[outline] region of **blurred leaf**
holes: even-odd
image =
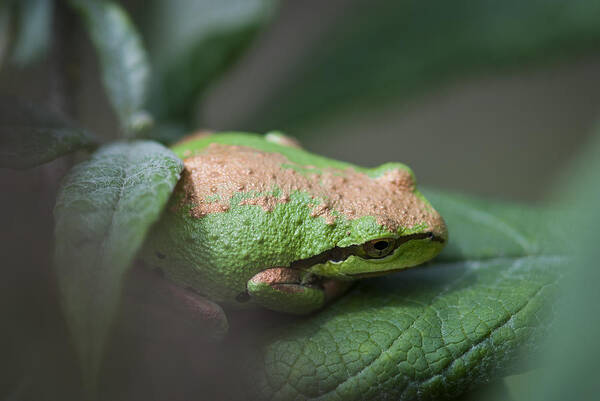
[[[376,108],[387,102],[406,99],[460,77],[535,62],[542,63],[583,53],[597,52],[600,41],[600,25],[596,22],[600,11],[600,3],[586,0],[535,0],[477,1],[469,0],[424,2],[416,0],[387,1],[378,0],[367,2],[355,1],[343,11],[343,15],[322,37],[306,57],[303,65],[296,66],[288,84],[277,88],[273,96],[262,105],[246,124],[247,128],[262,131],[278,128],[293,131],[296,127],[308,125],[318,119],[333,118],[333,113],[354,113],[365,108]]]
[[[183,124],[178,124],[171,122],[159,122],[154,124],[150,129],[144,132],[144,136],[153,140],[161,143],[167,145],[173,144],[187,134],[190,134],[190,129],[187,125]]]
[[[556,207],[549,210],[524,204],[514,204],[488,200],[469,196],[429,190],[422,191],[445,219],[449,227],[451,238],[443,252],[437,257],[436,262],[451,262],[469,260],[487,260],[501,257],[508,258],[515,258],[527,255],[560,255],[571,253],[568,241],[570,232],[563,226],[556,224],[557,216],[570,217],[570,209]]]
[[[510,394],[513,401],[532,401],[537,390],[536,385],[539,382],[542,369],[539,369],[541,365],[539,360],[536,361],[537,369],[533,369],[521,374],[510,376],[505,378],[504,381],[506,383],[507,389]],[[539,349],[544,349],[541,345]]]
[[[0,2],[0,70],[8,54],[9,46],[12,40],[11,27],[11,2],[7,1],[2,1],[4,2]]]
[[[145,25],[157,74],[154,78],[151,99],[151,109],[159,119],[187,125],[189,130],[193,124],[193,115],[199,95],[236,60],[273,13],[276,0],[222,0],[217,2],[209,0],[180,0],[176,1],[154,1],[153,17]]]
[[[52,0],[21,0],[17,2],[18,6],[18,30],[12,56],[13,60],[17,65],[24,66],[36,61],[44,55],[48,49],[51,36],[51,30],[53,9],[54,5]]]
[[[504,382],[504,380],[498,380],[492,383],[477,388],[474,390],[466,393],[458,398],[457,397],[457,401],[513,401],[511,397],[507,387]]]
[[[600,305],[600,293],[597,288],[597,284],[600,280],[600,271],[597,264],[600,259],[600,251],[598,247],[598,226],[600,226],[600,163],[600,130],[597,135],[583,147],[583,153],[572,168],[567,169],[569,178],[560,189],[563,198],[578,214],[571,219],[558,222],[577,227],[577,233],[571,239],[576,249],[577,261],[564,285],[565,298],[560,307],[555,327],[547,343],[543,367],[529,384],[535,387],[534,396],[527,393],[528,400],[542,400],[547,401],[571,399],[576,400],[588,400],[597,399],[600,392],[600,386],[597,379],[598,365],[600,358],[600,346],[598,342],[600,335],[600,321],[598,317],[598,305]],[[525,400],[523,395],[519,400]]]
[[[177,181],[183,166],[181,161],[169,150],[154,142],[139,141],[131,143],[117,143],[103,147],[87,161],[76,166],[64,181],[55,206],[55,259],[64,312],[81,361],[85,388],[93,399],[97,388],[97,378],[109,330],[113,322],[119,301],[124,277],[151,224],[157,220]]]
[[[85,131],[75,127],[61,116],[28,103],[23,102],[13,98],[1,97],[0,102],[0,167],[5,167],[22,169],[36,166],[50,161],[67,154],[83,148],[91,148],[94,144],[94,139]]]
[[[362,282],[346,296],[311,318],[295,321],[277,335],[272,336],[260,350],[263,355],[248,357],[253,372],[250,386],[264,398],[276,400],[305,399],[333,400],[390,399],[400,400],[452,398],[475,386],[511,372],[520,350],[533,350],[545,335],[561,271],[569,261],[555,241],[561,239],[561,229],[548,222],[556,212],[532,210],[522,206],[479,201],[463,197],[428,192],[427,196],[446,219],[450,230],[449,247],[431,266]]]
[[[146,99],[150,68],[145,50],[140,37],[125,11],[117,3],[99,0],[70,0],[70,2],[84,17],[86,26],[100,58],[103,82],[113,107],[118,115],[123,129],[126,135],[130,136],[134,133],[149,126],[152,122],[152,118],[143,108]]]

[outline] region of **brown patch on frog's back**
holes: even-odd
[[[241,201],[241,205],[257,205],[270,212],[279,204],[289,202],[291,194],[297,191],[308,192],[316,201],[310,213],[314,217],[323,217],[328,224],[333,224],[336,218],[334,211],[350,219],[355,219],[365,216],[372,216],[390,231],[395,232],[401,227],[412,227],[425,222],[433,232],[440,233],[445,232],[445,225],[440,216],[421,198],[414,193],[415,186],[411,173],[403,168],[390,169],[376,179],[350,168],[345,170],[334,168],[322,169],[319,173],[300,172],[293,168],[283,166],[295,166],[282,154],[264,152],[250,147],[212,143],[201,153],[185,159],[185,168],[179,185],[185,194],[183,202],[193,205],[190,212],[193,217],[200,218],[208,214],[227,211],[232,197],[241,192],[251,192],[263,194]],[[271,195],[275,188],[279,189],[279,196]],[[297,166],[306,169],[311,166]]]

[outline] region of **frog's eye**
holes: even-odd
[[[391,238],[383,238],[370,241],[363,244],[363,250],[369,257],[374,258],[382,258],[388,255],[393,251],[395,243],[395,239]]]

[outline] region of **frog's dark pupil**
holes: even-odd
[[[374,248],[381,251],[386,249],[389,245],[387,241],[379,241],[374,244]]]

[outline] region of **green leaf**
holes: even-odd
[[[21,169],[33,167],[50,161],[79,149],[92,147],[94,143],[92,136],[85,131],[74,126],[59,115],[22,101],[13,98],[1,97],[0,102],[0,167],[4,167]]]
[[[125,134],[129,136],[151,124],[153,118],[143,109],[146,99],[148,82],[150,74],[150,68],[146,53],[139,34],[126,13],[121,6],[113,2],[98,0],[70,0],[71,5],[79,11],[84,18],[86,27],[99,55],[102,73],[102,79],[111,103],[119,118]]]
[[[578,400],[590,400],[598,398],[600,387],[597,377],[597,369],[600,358],[600,347],[598,340],[600,333],[600,321],[598,317],[598,306],[600,302],[600,293],[597,288],[600,277],[598,262],[600,258],[600,250],[598,246],[598,227],[600,223],[600,185],[600,132],[598,128],[594,137],[582,147],[583,152],[565,176],[564,185],[560,187],[561,197],[572,209],[579,212],[567,222],[579,228],[572,239],[576,251],[577,263],[573,266],[572,273],[563,285],[565,296],[558,311],[555,327],[545,345],[543,367],[528,384],[534,387],[534,391],[520,392],[518,400],[550,401],[571,399]]]
[[[355,1],[321,38],[304,58],[305,62],[297,66],[286,84],[277,88],[274,93],[245,123],[246,127],[259,132],[276,128],[293,131],[303,128],[308,132],[308,127],[319,119],[330,119],[370,108],[374,110],[387,102],[404,100],[464,76],[491,71],[507,70],[511,66],[546,62],[597,51],[600,40],[600,25],[596,23],[600,10],[600,3],[586,0],[484,1],[465,0],[424,2],[416,0],[389,1],[376,0],[368,2]]]
[[[447,220],[450,232],[449,248],[430,266],[375,279],[364,280],[347,295],[314,317],[296,321],[268,339],[258,355],[251,353],[251,387],[261,397],[274,400],[308,399],[331,400],[392,399],[396,400],[453,398],[473,387],[510,372],[521,351],[534,349],[546,332],[561,270],[570,260],[556,244],[561,237],[561,227],[553,227],[548,221],[554,214],[548,211],[538,211],[515,205],[488,202],[427,191],[427,196]]]
[[[503,380],[499,380],[487,385],[482,386],[477,388],[473,391],[468,392],[464,394],[460,397],[455,400],[460,401],[514,401],[511,397],[510,392],[507,386]]]
[[[22,66],[27,65],[41,58],[47,52],[51,36],[51,28],[53,9],[53,4],[52,0],[22,0],[18,2],[18,30],[12,56],[14,62],[18,65]]]
[[[150,101],[151,109],[158,118],[180,124],[193,125],[193,116],[199,95],[234,62],[255,36],[259,29],[271,18],[276,0],[222,0],[217,2],[209,0],[184,0],[176,2],[166,1],[153,1],[152,16],[145,25],[149,40],[153,63],[156,67]]]
[[[64,180],[55,208],[55,261],[64,312],[81,361],[85,386],[92,398],[96,390],[96,381],[103,355],[104,347],[118,306],[124,277],[151,224],[157,220],[177,181],[183,166],[181,161],[169,150],[154,142],[140,141],[131,143],[117,143],[103,147],[87,161],[76,166]]]

